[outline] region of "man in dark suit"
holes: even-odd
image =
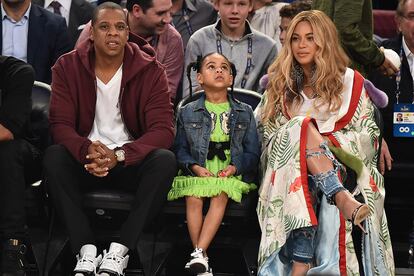
[[[397,92],[397,86],[396,75],[389,78],[379,74],[373,74],[369,77],[375,85],[380,89],[386,92],[389,98],[389,103],[387,107],[382,110],[384,122],[384,137],[387,142],[390,152],[393,156],[396,162],[412,162],[412,153],[406,149],[414,147],[414,139],[404,137],[402,138],[393,136],[394,104],[397,103],[397,93],[399,103],[412,103],[414,100],[414,89],[413,85],[414,67],[414,35],[412,31],[414,28],[414,0],[401,0],[397,8],[396,19],[400,34],[395,38],[383,41],[381,46],[385,48],[393,50],[400,55],[401,62],[400,75],[401,79],[399,85],[399,95]]]
[[[76,42],[85,24],[89,22],[91,19],[94,7],[94,6],[85,0],[32,0],[32,3],[37,4],[42,7],[56,14],[63,16],[66,20],[68,28],[69,35],[71,43],[71,49],[73,49]]]
[[[51,69],[58,57],[70,50],[70,44],[66,24],[64,19],[36,5],[31,5],[30,0],[1,0],[1,12],[2,23],[0,26],[0,32],[2,35],[0,38],[0,48],[2,55],[15,57],[26,61],[33,66],[35,73],[35,79],[47,83],[51,83]]]
[[[401,165],[409,164],[413,164],[413,158],[412,149],[414,145],[414,138],[410,137],[393,137],[394,119],[394,114],[398,109],[394,110],[394,106],[397,102],[397,96],[399,104],[410,104],[414,102],[414,8],[414,0],[400,0],[397,7],[396,14],[396,18],[398,29],[400,34],[395,38],[381,42],[384,48],[392,49],[400,55],[401,62],[400,75],[395,76],[388,78],[378,75],[370,76],[374,84],[388,94],[389,100],[389,104],[382,112],[384,123],[384,136],[395,162],[402,163],[399,167],[403,169],[398,171],[401,176],[395,174],[385,175],[385,183],[395,188],[390,194],[399,199],[404,193],[406,194],[411,190],[406,190],[404,184],[408,184],[412,179],[412,171],[410,172]],[[411,231],[409,235],[409,259],[408,263],[411,268],[414,264],[414,225],[414,217],[411,212],[411,215],[407,216],[410,211],[401,210],[401,207],[397,207],[397,212],[392,214],[393,221],[398,223],[397,228],[400,233],[407,233]],[[396,184],[399,182],[403,184],[396,187],[391,184]],[[390,205],[388,211],[392,212],[393,208]],[[402,193],[397,191],[403,187]],[[396,116],[396,121],[398,121],[398,112]],[[397,83],[399,83],[399,87],[397,90]],[[406,208],[409,208],[407,204]]]
[[[25,275],[24,270],[26,246],[25,247],[26,225],[24,205],[25,176],[41,172],[39,150],[26,140],[28,136],[28,124],[31,108],[31,94],[34,77],[34,73],[32,67],[26,63],[13,57],[0,56],[0,276],[11,275],[16,276]]]

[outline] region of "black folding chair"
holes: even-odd
[[[29,267],[29,272],[37,270],[40,272],[43,268],[43,259],[45,247],[45,242],[47,235],[47,228],[43,227],[47,224],[46,201],[46,196],[43,188],[41,184],[42,170],[41,160],[43,151],[49,144],[49,128],[48,117],[50,94],[51,89],[49,84],[35,81],[32,90],[32,110],[30,116],[30,134],[25,138],[40,151],[37,162],[31,168],[25,168],[25,179],[27,186],[25,193],[25,206],[28,225],[28,231],[30,242],[37,268],[31,263]]]

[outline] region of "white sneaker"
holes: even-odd
[[[112,242],[108,251],[104,250],[104,255],[101,262],[99,266],[99,271],[98,275],[102,276],[105,275],[111,275],[122,276],[124,275],[124,271],[128,265],[129,255],[126,255],[128,249],[123,245],[118,243]]]
[[[196,248],[191,254],[191,260],[186,264],[185,268],[189,270],[192,274],[198,275],[198,274],[207,272],[209,269],[208,258],[204,257],[203,250],[199,248]]]
[[[95,275],[98,265],[102,258],[101,254],[97,257],[96,258],[97,250],[97,249],[95,245],[90,244],[86,244],[81,247],[80,252],[76,257],[77,259],[77,263],[74,270],[75,276]]]

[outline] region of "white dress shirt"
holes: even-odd
[[[404,36],[402,40],[403,49],[407,59],[411,74],[414,80],[414,55],[410,50],[407,45]]]
[[[12,56],[21,60],[27,62],[27,48],[28,38],[29,16],[31,8],[31,3],[27,10],[20,20],[17,22],[7,15],[4,9],[2,4],[0,4],[1,8],[2,16],[2,55],[7,56]]]
[[[64,17],[68,26],[69,22],[69,17],[71,5],[72,0],[56,0],[58,2],[61,4],[60,10],[62,17]],[[53,0],[45,0],[44,8],[52,12],[53,13],[54,11],[52,6],[49,5],[55,0]]]

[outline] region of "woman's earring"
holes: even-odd
[[[313,87],[316,82],[316,64],[314,63],[311,68],[311,78],[310,83]]]
[[[301,91],[303,88],[304,74],[303,69],[297,61],[294,61],[293,65],[292,74],[292,78],[294,81],[296,85],[296,88],[297,92]]]

